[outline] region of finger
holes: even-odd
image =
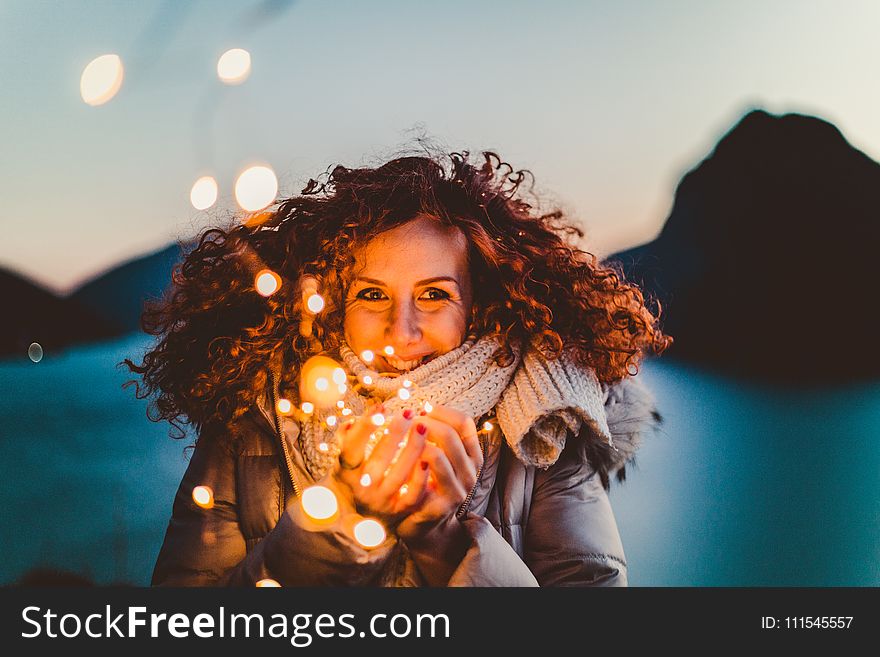
[[[427,440],[433,442],[443,450],[456,475],[465,482],[476,478],[476,467],[467,454],[460,436],[450,425],[427,416],[419,419],[428,427]]]
[[[463,486],[456,476],[451,464],[442,449],[427,442],[421,458],[429,464],[429,468],[434,478],[439,493],[458,501],[463,501],[467,494]]]
[[[467,455],[478,471],[483,462],[483,455],[480,445],[477,427],[471,417],[450,407],[437,405],[433,407],[427,417],[444,422],[450,426],[459,434]]]
[[[414,468],[420,460],[426,441],[427,428],[423,422],[417,422],[410,429],[408,433],[405,446],[400,452],[385,474],[380,486],[380,492],[390,495],[397,492],[410,476]]]
[[[395,456],[401,449],[400,445],[404,440],[408,430],[412,424],[414,415],[411,409],[409,409],[409,417],[406,417],[405,412],[394,416],[387,428],[388,432],[381,437],[363,466],[363,471],[371,476],[372,481],[377,482],[382,478]],[[383,430],[374,426],[373,428],[381,432]]]
[[[420,458],[413,468],[411,469],[409,477],[398,490],[399,500],[399,507],[403,509],[411,508],[418,505],[426,491],[426,486],[429,474],[429,466],[428,462]]]
[[[380,404],[376,404],[367,410],[364,415],[354,420],[348,420],[340,427],[342,442],[340,454],[340,463],[358,467],[363,461],[366,446],[375,427],[371,419],[374,414],[382,412],[384,407]]]

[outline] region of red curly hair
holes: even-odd
[[[468,240],[475,312],[470,332],[495,336],[501,345],[498,362],[510,362],[513,345],[520,349],[536,338],[540,349],[551,358],[569,346],[579,362],[594,369],[601,382],[611,383],[637,373],[640,361],[647,353],[661,354],[673,340],[659,329],[660,308],[649,310],[639,288],[625,281],[618,267],[599,264],[595,256],[576,247],[584,232],[566,221],[562,211],[540,213],[527,201],[523,183],[531,173],[516,170],[489,151],[476,166],[465,152],[446,155],[400,157],[375,168],[334,167],[323,183],[311,179],[300,195],[279,202],[274,210],[228,230],[208,229],[172,275],[173,284],[164,300],[148,305],[143,317],[144,330],[160,339],[139,365],[124,361],[143,381],[136,391],[139,397],[156,396],[149,413],[152,420],[168,420],[182,438],[185,423],[200,431],[207,425],[228,423],[248,411],[266,388],[270,366],[280,373],[281,390],[295,391],[299,368],[311,355],[335,349],[341,342],[344,302],[354,259],[352,251],[381,233],[423,215],[461,230]],[[319,279],[326,309],[315,317],[312,336],[299,335],[303,306],[300,284],[307,275]],[[266,267],[282,276],[282,288],[267,299],[254,290],[254,274]]]

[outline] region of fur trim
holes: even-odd
[[[610,475],[614,474],[619,482],[625,481],[627,465],[635,464],[635,455],[641,444],[642,438],[649,430],[656,431],[663,421],[656,404],[654,396],[641,380],[634,377],[629,377],[612,385],[601,384],[604,395],[604,407],[608,425],[613,439],[613,447],[587,428],[580,433],[586,443],[587,457],[598,473],[606,490],[610,488]]]

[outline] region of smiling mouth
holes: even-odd
[[[430,354],[421,358],[413,360],[404,360],[393,356],[383,355],[382,357],[386,363],[399,372],[409,371],[418,367],[432,358]]]

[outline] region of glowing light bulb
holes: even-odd
[[[332,427],[336,426],[338,419],[336,416],[332,415],[328,417],[327,417],[325,421],[327,425],[327,426]]]
[[[342,368],[335,368],[332,374],[332,378],[333,382],[339,385],[344,384],[347,380],[347,376],[345,372]]]
[[[430,402],[426,401],[425,401],[423,405],[423,410],[427,413],[428,413],[432,412],[433,408],[432,404]]]
[[[341,409],[345,408],[345,401],[343,400],[339,400],[336,405],[338,409],[339,408]]]
[[[217,199],[218,195],[218,185],[215,179],[210,176],[204,176],[195,181],[191,189],[190,196],[190,200],[193,207],[198,210],[204,210],[213,206]]]
[[[222,54],[218,60],[217,65],[217,72],[218,76],[222,82],[228,85],[237,85],[243,83],[249,76],[251,69],[251,57],[248,51],[238,48],[227,50]]]
[[[401,496],[405,496],[408,492],[409,489],[407,484],[403,484],[399,489],[398,494]]]
[[[386,534],[384,527],[376,520],[367,518],[361,521],[356,524],[353,531],[355,538],[363,547],[370,548],[375,547],[385,542]]]
[[[371,477],[368,473],[364,473],[360,479],[360,485],[364,487],[367,487],[371,485],[372,481]]]
[[[33,361],[31,362],[37,363],[41,361],[44,355],[42,347],[39,343],[34,342],[29,345],[28,350],[28,357]]]
[[[289,399],[282,398],[277,401],[276,408],[280,415],[288,415],[292,411],[293,405]]]
[[[200,485],[193,488],[192,493],[193,500],[200,508],[209,509],[213,507],[214,503],[213,491],[209,486]]]
[[[253,166],[248,168],[240,174],[235,183],[234,192],[236,200],[243,209],[250,212],[255,212],[269,206],[274,200],[278,191],[278,181],[272,169],[266,166]]]
[[[119,56],[115,54],[106,54],[93,59],[85,68],[81,76],[80,91],[82,100],[89,105],[98,106],[107,102],[115,96],[121,87],[123,81],[124,73],[122,62]]]
[[[483,425],[483,429],[488,432],[492,430],[493,429],[493,425],[490,421],[486,421]]]
[[[273,579],[269,578],[265,578],[260,580],[256,582],[255,586],[260,588],[269,587],[276,587],[280,588],[281,587],[280,583]]]
[[[385,416],[381,413],[377,413],[371,416],[371,422],[376,426],[380,426],[384,425],[385,421]]]
[[[399,398],[402,400],[406,400],[410,399],[411,395],[410,391],[408,389],[404,388],[400,388],[397,393]]]
[[[408,379],[403,379],[402,384],[404,388],[410,388],[412,385],[412,381]]]
[[[337,403],[343,396],[347,390],[345,384],[336,385],[332,382],[335,370],[341,369],[340,363],[324,355],[310,357],[303,365],[300,375],[300,400],[312,402],[317,407],[327,409],[336,407]]]
[[[314,409],[314,404],[310,402],[303,402],[301,406],[302,413],[309,414],[313,413]]]
[[[341,412],[343,416],[347,416],[352,414],[352,410],[351,409],[346,407],[347,408],[343,408]]]
[[[364,350],[361,354],[361,359],[366,363],[371,363],[374,359],[374,353],[370,350]]]
[[[329,451],[329,447],[327,443],[326,442],[322,442],[318,444],[318,449],[323,452],[327,452]]]
[[[311,486],[303,491],[301,498],[303,509],[308,516],[316,520],[326,520],[333,517],[338,512],[338,502],[334,493],[328,488],[321,486]]]
[[[316,293],[309,296],[306,302],[306,305],[309,311],[316,314],[323,310],[325,306],[324,300],[322,296]]]
[[[395,352],[393,346],[389,345],[385,346],[383,350],[386,355],[394,355]]]
[[[271,296],[279,290],[282,282],[280,276],[274,272],[268,269],[263,269],[256,274],[254,283],[256,291],[262,296],[267,297]]]
[[[373,384],[373,378],[369,375],[364,375],[363,380],[364,384],[369,385]]]

